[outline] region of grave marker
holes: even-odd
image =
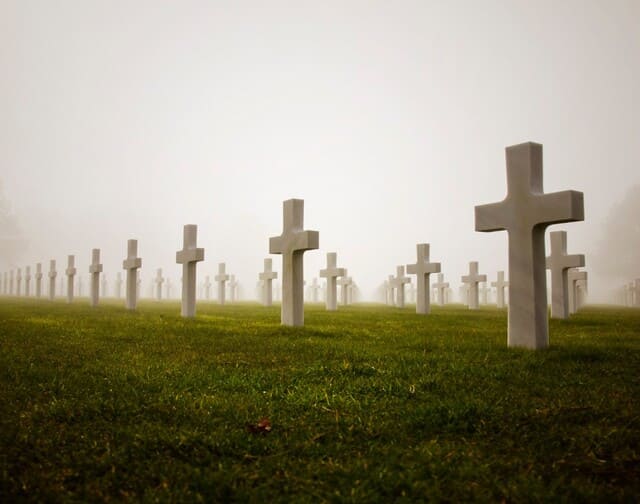
[[[137,257],[138,251],[138,241],[135,239],[129,239],[127,243],[127,256],[123,263],[123,268],[126,272],[126,298],[125,305],[128,310],[135,310],[137,305],[138,295],[138,270],[142,265],[142,259]],[[121,277],[117,279],[121,284]],[[120,290],[118,286],[118,291]]]
[[[264,258],[264,269],[262,273],[259,273],[259,279],[261,282],[261,301],[264,306],[272,306],[272,301],[273,293],[272,286],[273,280],[278,279],[278,274],[272,270],[272,258]]]
[[[90,304],[93,308],[98,305],[99,299],[100,274],[103,270],[103,266],[100,262],[100,249],[94,248],[92,251],[92,261],[89,267],[90,279]]]
[[[225,274],[226,267],[226,263],[218,263],[218,273],[214,279],[218,285],[218,303],[224,306],[225,302],[225,294],[226,290],[225,288],[225,284],[229,279],[229,275]]]
[[[504,280],[504,271],[498,271],[497,276],[497,281],[491,283],[492,287],[496,287],[496,303],[498,308],[504,308],[505,304],[504,289],[508,286],[509,282]]]
[[[300,199],[291,199],[283,202],[283,233],[279,236],[270,238],[269,250],[271,254],[282,254],[282,297],[281,320],[282,325],[297,326],[304,326],[303,257],[305,251],[319,249],[319,233],[315,231],[304,231],[304,201]]]
[[[417,290],[416,313],[421,314],[430,314],[430,274],[441,272],[441,263],[431,263],[429,257],[430,249],[430,245],[426,243],[416,245],[417,253],[417,263],[407,265],[406,270],[408,274],[416,275],[417,281]]]
[[[476,231],[486,232],[507,230],[509,243],[509,297],[508,320],[508,346],[535,349],[547,348],[549,339],[548,332],[544,234],[547,225],[584,220],[583,194],[576,191],[567,191],[547,194],[543,193],[542,144],[526,143],[506,148],[507,178],[507,196],[502,202],[475,207]]]
[[[405,267],[402,265],[396,267],[396,276],[389,278],[392,284],[395,289],[395,306],[401,308],[405,308],[404,285],[410,283],[410,278],[405,276]]]
[[[552,300],[551,309],[551,318],[566,319],[570,315],[569,304],[569,293],[568,270],[571,268],[583,267],[585,264],[585,256],[581,254],[567,255],[567,235],[566,231],[556,231],[550,233],[550,254],[546,259],[546,268],[551,271],[551,296]]]
[[[183,265],[182,305],[180,314],[184,317],[194,317],[196,312],[196,289],[197,285],[196,272],[197,263],[204,260],[204,248],[197,248],[197,226],[192,224],[184,225],[183,232],[183,249],[176,253],[176,263]]]
[[[74,296],[74,278],[77,271],[75,267],[75,255],[68,255],[67,269],[65,271],[67,278],[67,303],[72,303]]]
[[[326,268],[322,270],[321,269],[319,274],[321,278],[326,278],[327,287],[326,288],[326,307],[327,311],[335,311],[337,308],[337,278],[346,275],[346,269],[337,267],[337,253],[331,252],[326,254]]]
[[[465,286],[468,290],[467,295],[467,300],[469,309],[478,309],[479,303],[479,299],[478,284],[481,282],[486,282],[486,275],[482,275],[478,273],[478,261],[473,261],[469,263],[469,274],[461,277],[461,279]]]

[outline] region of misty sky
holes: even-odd
[[[0,0],[0,180],[31,246],[20,266],[73,254],[85,278],[92,246],[101,248],[108,278],[120,271],[128,238],[138,238],[144,278],[149,280],[159,266],[176,279],[181,277],[174,253],[181,247],[183,223],[197,223],[206,261],[198,266],[199,275],[214,274],[218,261],[226,261],[251,296],[263,258],[268,256],[268,238],[282,232],[282,201],[293,197],[305,199],[305,228],[319,230],[321,249],[304,255],[308,280],[324,265],[325,253],[333,250],[367,297],[400,264],[415,262],[415,243],[430,242],[432,260],[441,261],[444,274],[456,288],[471,259],[494,281],[497,269],[507,269],[507,233],[475,233],[473,206],[502,200],[506,193],[504,147],[530,140],[544,144],[545,191],[572,189],[585,192],[585,222],[551,227],[568,230],[569,253],[593,255],[610,207],[640,180],[640,0],[516,1],[185,1]],[[608,281],[590,269],[592,296]]]

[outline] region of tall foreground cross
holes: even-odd
[[[183,249],[176,253],[176,263],[183,265],[182,299],[181,314],[184,317],[194,317],[196,310],[196,267],[197,263],[204,260],[204,248],[197,248],[197,226],[192,224],[184,225],[183,232]]]
[[[417,263],[408,265],[406,270],[408,274],[413,274],[417,276],[417,290],[416,313],[421,314],[426,314],[430,313],[430,287],[429,276],[433,273],[438,273],[442,270],[440,263],[431,263],[429,257],[429,244],[424,243],[422,244],[417,244]]]
[[[508,231],[509,247],[509,296],[508,319],[508,346],[535,349],[547,348],[549,340],[548,331],[544,233],[547,225],[584,220],[583,194],[574,190],[547,194],[543,193],[543,181],[542,144],[526,143],[506,148],[507,180],[507,196],[502,202],[475,207],[475,231],[488,232],[502,230]]]
[[[303,231],[304,217],[304,200],[298,199],[291,199],[283,202],[283,233],[279,236],[270,238],[269,250],[271,254],[282,254],[282,292],[281,321],[282,325],[299,326],[304,325],[303,255],[305,251],[319,248],[319,233],[315,231]]]
[[[569,308],[569,297],[568,270],[571,268],[583,267],[585,264],[585,257],[581,254],[567,255],[567,235],[566,231],[550,232],[550,245],[551,253],[546,259],[546,268],[551,271],[551,294],[552,298],[551,311],[551,318],[567,319],[570,313]]]
[[[129,239],[127,243],[127,257],[123,262],[123,269],[126,270],[126,308],[130,310],[135,310],[136,308],[138,295],[137,290],[137,271],[142,265],[142,258],[137,257],[138,249],[138,243],[136,239]],[[120,288],[118,285],[118,298],[119,296]]]

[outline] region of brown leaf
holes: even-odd
[[[250,424],[246,424],[247,431],[253,434],[264,434],[269,433],[272,429],[271,423],[268,417],[263,417],[256,425]]]

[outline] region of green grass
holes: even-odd
[[[305,328],[280,327],[278,307],[199,305],[196,320],[181,320],[178,303],[142,303],[134,314],[111,301],[93,310],[83,301],[73,304],[0,299],[0,501],[241,501],[267,502],[328,501],[340,502],[441,500],[458,501],[636,501],[640,496],[640,310],[595,307],[584,310],[569,321],[550,321],[551,349],[536,352],[506,349],[506,312],[488,308],[473,313],[459,307],[435,308],[429,317],[385,306],[355,306],[329,314],[319,305],[307,306]],[[271,419],[272,431],[265,434],[250,433],[246,424],[255,424],[263,417]]]

